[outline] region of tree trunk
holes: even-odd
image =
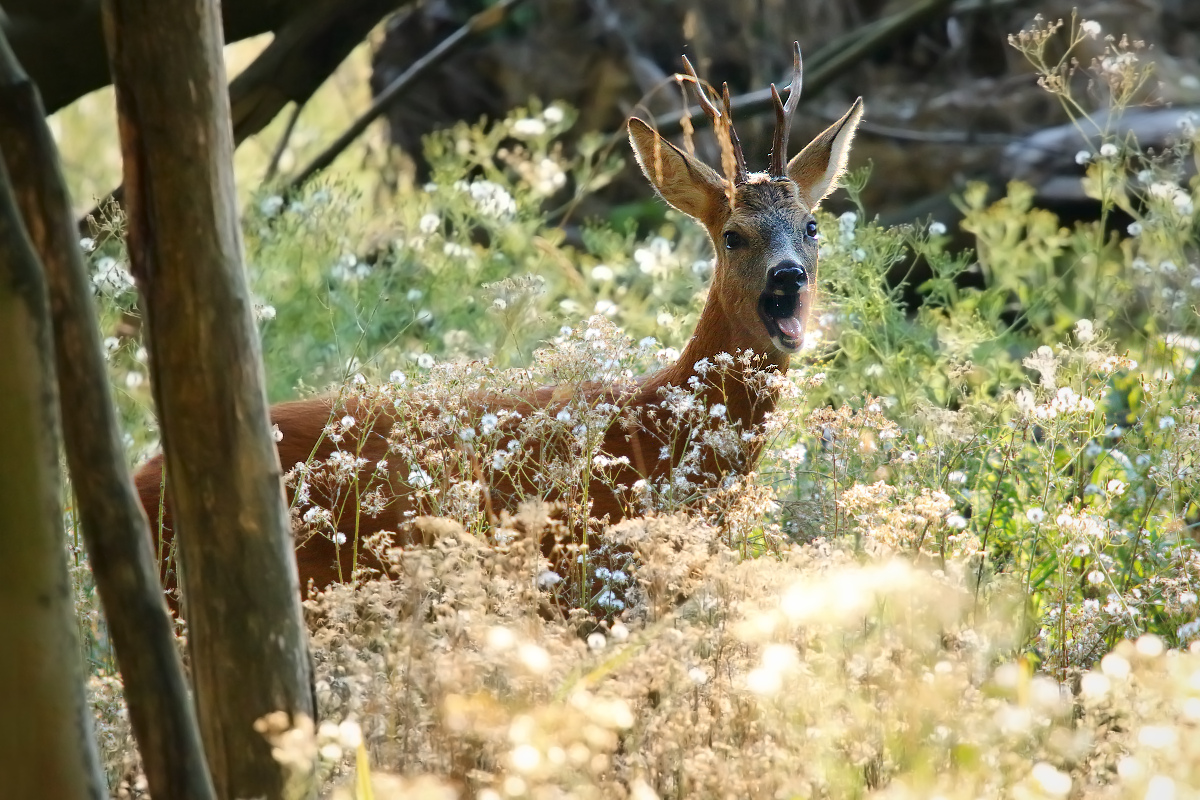
[[[243,268],[233,174],[230,111],[221,51],[222,35],[215,0],[107,0],[105,14],[123,154],[131,267],[141,293],[148,331],[148,350],[181,560],[192,667],[202,735],[218,797],[282,797],[283,776],[264,739],[253,730],[253,721],[274,710],[314,716],[311,678],[288,515],[281,485],[281,472],[268,421],[259,343]]]
[[[28,232],[44,266],[49,288],[66,453],[84,537],[121,670],[125,694],[152,797],[206,800],[215,796],[200,744],[199,732],[150,544],[149,528],[129,475],[108,381],[90,284],[71,218],[70,202],[36,88],[20,68],[0,33],[0,146]]]
[[[93,736],[74,615],[73,596],[68,572],[60,500],[58,410],[48,306],[40,266],[21,222],[6,171],[0,163],[0,337],[5,353],[0,359],[0,419],[5,429],[0,453],[0,784],[4,797],[97,798],[108,797]]]

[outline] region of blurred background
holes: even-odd
[[[461,120],[498,119],[535,98],[576,107],[580,117],[564,141],[591,131],[618,134],[628,113],[676,119],[682,102],[672,77],[685,53],[706,79],[727,82],[735,100],[735,120],[752,168],[764,168],[774,119],[761,90],[789,81],[791,41],[801,42],[808,79],[792,142],[805,141],[839,115],[858,94],[867,100],[867,122],[854,148],[854,165],[874,167],[862,200],[885,221],[905,221],[929,214],[948,221],[955,213],[947,197],[973,179],[1000,188],[1013,177],[1033,183],[1040,204],[1069,219],[1095,213],[1076,181],[1083,171],[1072,159],[1083,143],[1055,98],[1037,87],[1031,68],[1006,40],[1035,17],[1095,20],[1109,33],[1145,43],[1143,57],[1155,63],[1154,84],[1144,94],[1156,104],[1126,117],[1145,147],[1167,140],[1200,97],[1200,4],[1189,0],[843,0],[527,0],[502,9],[488,2],[346,0],[236,0],[225,4],[228,72],[249,84],[234,103],[235,124],[262,128],[241,143],[236,166],[245,197],[271,176],[286,180],[363,113],[386,86],[482,10],[496,11],[490,23],[414,80],[383,115],[337,158],[334,168],[379,202],[402,180],[425,181],[429,171],[421,155],[421,137]],[[119,159],[96,1],[60,0],[33,8],[6,2],[5,30],[51,107],[78,209],[85,212],[119,183]],[[646,196],[640,177],[629,169],[586,199],[581,216],[602,215]],[[1080,63],[1105,56],[1103,34],[1080,52]],[[713,159],[711,136],[698,136],[701,153]],[[564,185],[560,197],[546,198],[548,209],[572,192]]]

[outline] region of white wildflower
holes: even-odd
[[[260,204],[260,210],[263,215],[267,217],[274,217],[282,210],[284,203],[283,197],[276,195],[270,195],[262,200]]]
[[[793,467],[800,465],[805,461],[807,454],[807,449],[805,445],[801,444],[796,444],[786,449],[781,453],[781,457]]]
[[[415,467],[411,469],[406,481],[410,486],[420,489],[428,489],[433,483],[431,476],[421,468]]]
[[[621,600],[610,590],[606,589],[597,596],[595,601],[597,605],[609,611],[619,611],[625,609],[625,603]]]
[[[125,267],[114,259],[106,256],[99,259],[95,265],[95,272],[92,277],[92,283],[101,294],[117,295],[133,288],[134,282],[132,275]]]
[[[1075,335],[1077,340],[1082,343],[1086,343],[1092,341],[1095,336],[1094,323],[1088,319],[1081,319],[1076,322],[1075,329]]]
[[[513,121],[511,128],[513,135],[519,138],[535,138],[543,135],[546,131],[546,124],[542,120],[534,118],[524,118]]]
[[[437,214],[431,213],[426,213],[420,219],[418,225],[420,232],[427,235],[435,233],[440,228],[441,220]]]
[[[1042,792],[1053,797],[1065,797],[1070,793],[1072,782],[1070,775],[1059,770],[1045,761],[1040,761],[1033,766],[1029,775]]]
[[[502,220],[509,219],[516,215],[517,207],[515,201],[505,188],[491,181],[479,179],[469,183],[465,181],[457,181],[454,185],[456,189],[469,194],[477,210],[483,215]]]
[[[839,230],[839,234],[844,241],[853,241],[855,237],[855,229],[857,221],[857,214],[852,211],[846,211],[840,215],[838,220]]]

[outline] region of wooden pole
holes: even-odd
[[[74,615],[74,600],[67,564],[60,497],[58,401],[49,310],[40,265],[20,218],[6,169],[0,162],[0,339],[4,351],[0,361],[0,544],[0,794],[7,798],[62,798],[66,800],[100,800],[108,795],[95,744]]]
[[[131,268],[140,291],[148,332],[147,345],[181,561],[192,670],[202,738],[218,797],[282,797],[285,778],[262,737],[253,730],[253,721],[274,710],[314,717],[311,678],[289,520],[281,483],[281,472],[268,421],[259,342],[243,267],[232,163],[233,144],[217,0],[105,0],[104,17],[123,153]]]
[[[163,594],[147,523],[130,476],[110,390],[96,312],[54,141],[48,128],[38,93],[0,35],[0,146],[28,232],[44,268],[48,286],[66,454],[84,538],[123,679],[124,692],[152,796],[204,800],[215,797],[200,743],[199,731]]]

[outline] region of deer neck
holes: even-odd
[[[654,391],[666,386],[691,387],[693,377],[698,383],[698,392],[710,409],[716,404],[725,405],[730,421],[738,423],[745,430],[761,424],[768,413],[774,410],[779,394],[777,390],[761,388],[761,381],[750,380],[751,374],[765,371],[786,373],[790,362],[789,356],[770,347],[771,353],[761,353],[762,345],[756,347],[744,324],[731,320],[720,301],[718,292],[712,291],[709,296],[692,337],[675,363],[655,374],[647,383],[647,388]],[[717,357],[722,354],[733,356],[733,365],[721,367]],[[748,349],[757,354],[748,367],[742,356]]]

